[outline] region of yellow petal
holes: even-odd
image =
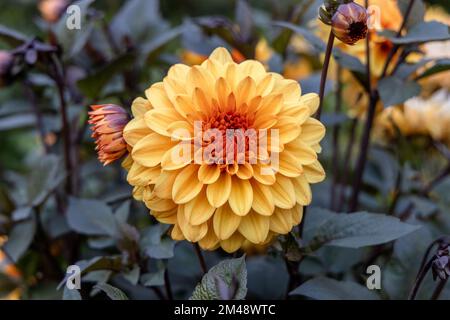
[[[242,245],[245,239],[239,232],[235,232],[231,237],[225,240],[221,240],[220,243],[221,246],[224,250],[225,251],[229,253],[232,253],[238,250]]]
[[[301,220],[302,222],[303,212],[303,207],[298,205],[291,209],[290,210],[292,218],[292,222],[294,226],[300,224]]]
[[[208,230],[208,226],[207,223],[205,223],[198,225],[192,225],[187,221],[185,220],[184,205],[179,205],[178,208],[177,219],[178,225],[186,239],[191,242],[197,242],[203,238],[206,234]]]
[[[238,165],[238,170],[236,171],[236,175],[241,179],[245,180],[246,179],[250,179],[253,175],[253,168],[250,164],[246,162],[246,163]]]
[[[135,118],[142,118],[146,112],[152,109],[152,107],[150,103],[147,99],[141,97],[137,97],[132,103],[131,109],[132,113]]]
[[[285,234],[289,232],[292,229],[293,225],[291,210],[293,209],[286,209],[288,210],[277,208],[274,213],[270,218],[270,230],[277,233],[281,234]]]
[[[301,205],[305,206],[310,204],[312,199],[312,195],[310,186],[304,174],[294,179],[292,179],[292,182],[294,186],[296,198],[297,203]]]
[[[229,198],[231,191],[232,186],[231,177],[226,173],[222,173],[216,182],[212,183],[207,186],[207,196],[209,203],[213,206],[217,208],[223,205]]]
[[[260,215],[254,212],[250,212],[250,213],[243,217],[240,224],[238,229],[241,234],[247,239],[251,242],[256,244],[261,243],[265,241],[268,235],[269,230],[270,218],[267,216]]]
[[[238,71],[241,75],[245,76],[249,76],[251,77],[257,82],[261,81],[265,76],[267,73],[264,66],[261,62],[254,60],[246,60],[244,61],[238,65]]]
[[[145,92],[146,97],[154,109],[173,109],[173,107],[172,103],[168,97],[163,85],[162,81],[154,84],[148,89]]]
[[[154,167],[160,163],[164,155],[176,142],[171,141],[169,137],[162,136],[156,133],[152,133],[139,140],[133,148],[132,153],[133,160],[144,166],[149,167]]]
[[[275,83],[275,78],[272,73],[268,73],[257,83],[256,94],[263,96],[265,96],[269,94],[272,90]]]
[[[177,121],[181,121],[184,119],[173,109],[155,109],[147,112],[144,117],[146,122],[147,126],[154,131],[162,135],[171,137],[167,130],[170,124]]]
[[[175,64],[169,68],[167,76],[172,79],[182,82],[186,81],[187,74],[190,68],[189,66],[182,64]]]
[[[304,95],[303,95],[300,100],[300,101],[308,106],[310,112],[310,116],[311,115],[315,114],[319,106],[320,102],[319,96],[315,93],[309,93]]]
[[[178,113],[185,118],[189,118],[189,115],[193,115],[197,110],[195,106],[192,101],[192,99],[189,95],[185,94],[187,95],[180,95],[176,96],[174,106]]]
[[[178,224],[175,224],[171,232],[171,236],[173,240],[180,241],[185,240],[185,238]]]
[[[188,141],[180,142],[166,152],[161,160],[161,167],[165,170],[176,170],[184,167],[191,163],[193,159],[192,152],[191,143]]]
[[[237,229],[241,220],[241,217],[235,214],[231,209],[228,204],[226,204],[216,209],[218,210],[214,213],[213,224],[214,231],[217,236],[220,240],[224,240],[229,238]]]
[[[167,171],[163,170],[155,183],[154,194],[160,198],[167,199],[171,199],[172,197],[172,190],[174,182],[179,173],[179,169],[178,171]]]
[[[138,185],[141,186],[145,186],[149,184],[154,184],[160,175],[162,169],[158,166],[154,167],[145,167],[141,165],[134,161],[127,175],[127,180],[130,184],[134,186]]]
[[[137,118],[133,119],[129,122],[128,122],[123,131],[123,136],[125,140],[130,146],[134,146],[138,141],[142,139],[146,136],[153,132],[147,125],[144,118],[142,116],[141,118]]]
[[[172,197],[174,201],[179,204],[188,202],[198,195],[201,190],[203,185],[198,179],[198,170],[199,166],[190,164],[186,167],[179,173],[174,182],[172,192]]]
[[[304,168],[304,173],[306,177],[306,180],[310,183],[317,183],[323,181],[325,178],[325,172],[319,161],[315,161],[315,162],[309,165],[306,165],[302,168]]]
[[[282,94],[271,94],[263,98],[262,100],[256,114],[256,118],[265,115],[273,115],[271,116],[278,114],[282,107],[282,101],[283,97]]]
[[[242,80],[240,82],[237,87],[235,95],[236,99],[236,103],[238,107],[245,103],[249,101],[255,96],[256,86],[255,82],[249,75]]]
[[[280,143],[284,145],[292,141],[298,137],[302,131],[302,127],[298,124],[295,118],[291,117],[279,117],[277,122],[273,129],[278,129],[278,134]]]
[[[219,243],[219,239],[216,235],[212,226],[212,221],[208,222],[208,230],[206,235],[199,242],[200,247],[205,250],[214,250],[218,247]]]
[[[152,211],[151,213],[159,222],[167,224],[173,224],[177,223],[177,214],[178,208],[176,207],[172,209],[173,210],[159,212],[155,211]]]
[[[290,209],[295,205],[296,201],[295,192],[293,184],[291,180],[281,175],[276,175],[276,181],[271,187],[271,189],[274,199],[275,206],[281,208],[286,209]]]
[[[208,165],[210,164],[201,164],[198,173],[198,178],[202,183],[207,184],[211,184],[215,182],[219,179],[221,171],[219,167],[220,166],[218,166],[214,164]]]
[[[310,164],[311,164],[317,160],[317,155],[315,151],[312,147],[309,146],[299,138],[298,138],[285,145],[285,150],[288,151],[293,154],[294,157],[297,158],[299,163],[303,165]]]
[[[232,178],[232,184],[230,196],[228,200],[230,206],[233,211],[238,215],[243,216],[247,214],[250,210],[252,205],[253,199],[253,193],[251,185],[248,180],[242,180],[234,176]]]
[[[300,134],[301,139],[309,145],[315,144],[319,142],[325,135],[325,128],[321,122],[313,118],[310,118],[302,124],[301,129],[301,136]]]
[[[205,187],[193,200],[187,202],[184,206],[184,211],[186,220],[192,225],[199,225],[207,221],[213,214],[216,209],[210,205],[206,197]]]
[[[262,215],[271,215],[273,212],[275,207],[274,203],[274,199],[269,186],[261,184],[256,181],[252,179],[251,181],[253,192],[253,198],[252,209],[258,213]]]
[[[144,202],[146,205],[150,210],[159,211],[169,211],[173,209],[177,206],[171,199],[164,199],[160,198],[153,194],[149,199],[145,199],[145,196],[144,198]]]
[[[228,50],[222,47],[218,47],[210,54],[209,59],[218,61],[221,64],[231,63],[234,61],[233,60]]]
[[[253,172],[253,176],[258,182],[266,185],[270,185],[274,184],[276,180],[274,171],[273,170],[269,165],[264,163],[258,162],[258,163],[254,165]]]
[[[276,80],[275,86],[272,92],[275,93],[282,93],[285,102],[298,102],[301,96],[301,89],[299,84],[297,81],[288,79],[281,79],[277,81]]]
[[[274,168],[279,170],[278,171],[278,172],[287,177],[298,177],[303,171],[302,166],[299,162],[297,158],[290,152],[285,150],[281,154],[280,152],[279,159],[278,168]]]

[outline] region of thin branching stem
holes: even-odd
[[[195,249],[195,251],[199,261],[203,274],[205,274],[209,271],[208,270],[204,257],[200,248],[198,244],[199,243],[194,243],[193,245]]]
[[[326,80],[328,71],[329,64],[332,52],[333,45],[334,41],[334,35],[332,31],[330,29],[330,32],[327,44],[324,61],[322,69],[320,82],[319,97],[320,101],[319,103],[319,107],[315,115],[316,119],[320,120],[321,115],[323,106],[324,95],[325,91]]]

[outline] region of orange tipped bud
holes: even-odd
[[[51,23],[57,22],[64,12],[66,8],[71,3],[67,0],[41,0],[38,5],[38,8],[44,20],[45,20]]]
[[[95,105],[91,106],[92,111],[89,112],[89,123],[93,125],[91,128],[92,132],[92,136],[95,140],[98,159],[105,165],[106,165],[122,157],[127,151],[127,145],[123,137],[123,130],[125,126],[129,121],[129,115],[122,107],[111,104],[106,104],[102,105]]]
[[[353,2],[348,3],[339,5],[331,20],[332,22],[332,30],[335,36],[340,40],[345,43],[350,45],[354,45],[358,41],[365,38],[367,36],[368,30],[367,21],[368,23],[368,16],[367,12],[365,8]]]

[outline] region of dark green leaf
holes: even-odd
[[[426,77],[431,76],[437,73],[445,71],[450,70],[450,59],[442,59],[435,61],[435,62],[431,67],[427,69],[416,78],[416,80],[418,80]]]
[[[93,287],[99,289],[104,292],[105,292],[108,297],[112,300],[128,300],[128,298],[124,292],[117,288],[105,283],[101,283],[96,285]]]
[[[349,214],[338,214],[328,210],[319,208],[311,207],[305,223],[305,239],[310,240],[307,248],[311,250],[315,250],[323,245],[328,245],[341,247],[354,248],[376,245],[389,242],[402,237],[420,228],[420,226],[413,225],[400,221],[398,218],[377,213],[357,212]]]
[[[237,259],[230,259],[222,261],[217,265],[210,269],[207,274],[203,276],[202,280],[196,287],[192,295],[191,300],[214,300],[223,299],[221,293],[225,290],[220,286],[224,285],[228,288],[235,293],[230,299],[237,300],[244,299],[247,292],[247,273],[245,263],[245,255]]]
[[[276,26],[287,28],[293,31],[304,38],[308,42],[313,46],[316,51],[317,52],[321,52],[325,51],[326,45],[319,37],[315,36],[313,32],[312,31],[296,25],[288,22],[280,21],[275,21],[273,24]]]
[[[160,286],[164,285],[165,281],[164,280],[164,275],[165,269],[161,269],[156,272],[152,273],[148,273],[141,276],[141,283],[145,286]]]
[[[415,0],[411,9],[410,13],[406,22],[406,28],[409,28],[415,25],[424,21],[425,11],[425,6],[423,1],[421,0]],[[411,1],[409,0],[397,0],[397,4],[403,16],[404,16],[409,5]]]
[[[33,216],[32,218],[16,223],[12,229],[9,235],[8,240],[4,246],[4,250],[7,252],[9,257],[15,262],[19,260],[26,251],[30,245],[34,237],[36,229],[36,220]]]
[[[140,241],[140,246],[143,251],[143,253],[149,257],[157,259],[168,259],[174,256],[174,249],[175,241],[168,237],[164,235],[167,230],[167,226],[160,224],[152,226],[145,230],[142,237]]]
[[[130,270],[128,272],[122,273],[122,276],[132,284],[135,285],[138,283],[140,275],[140,270],[139,266],[136,265]]]
[[[419,95],[421,90],[420,85],[413,81],[406,81],[394,76],[390,76],[380,80],[378,84],[378,89],[380,97],[385,107],[396,106],[394,105],[400,104],[413,97]]]
[[[357,283],[345,281],[338,281],[330,278],[320,277],[309,280],[292,291],[289,295],[300,295],[319,300],[378,300],[379,298],[376,293]]]
[[[3,131],[11,130],[15,129],[31,127],[35,125],[36,124],[36,120],[34,115],[30,114],[25,114],[19,113],[21,114],[15,114],[3,117],[0,118],[0,132]]]
[[[96,98],[101,96],[102,90],[110,81],[113,77],[115,75],[127,69],[135,61],[135,57],[132,53],[128,53],[112,61],[106,66],[97,71],[90,75],[78,81],[77,84],[79,88],[84,94],[90,98]]]
[[[413,26],[404,37],[390,37],[390,40],[395,44],[403,45],[408,44],[415,44],[434,41],[444,41],[450,39],[449,28],[446,24],[435,21],[428,21],[419,23]]]
[[[83,234],[94,235],[105,235],[114,236],[118,234],[118,231],[115,218],[111,210],[111,208],[101,201],[88,199],[80,199],[72,197],[69,200],[69,204],[67,214],[68,223],[72,230],[74,230]]]

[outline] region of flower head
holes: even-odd
[[[284,79],[281,75],[267,72],[260,62],[249,60],[237,64],[225,48],[217,48],[201,65],[190,67],[180,64],[172,66],[163,81],[152,85],[145,93],[146,98],[137,98],[132,105],[133,118],[124,128],[124,137],[131,150],[123,166],[129,170],[127,180],[134,188],[134,197],[144,202],[155,218],[161,222],[173,225],[171,234],[174,239],[198,242],[202,248],[210,250],[220,247],[229,252],[237,251],[246,240],[256,244],[265,244],[274,235],[287,233],[302,220],[302,206],[309,204],[311,200],[310,184],[323,181],[325,173],[317,158],[317,153],[321,150],[319,144],[325,133],[324,125],[310,116],[318,109],[319,100],[316,94],[302,95],[298,81]]]
[[[349,2],[351,3],[342,4],[338,7],[336,11],[332,17],[332,31],[337,38],[343,42],[347,44],[353,45],[359,40],[363,39],[367,36],[368,30],[367,21],[368,23],[368,17],[366,9],[359,5],[353,2]]]
[[[119,106],[111,104],[107,104],[103,105],[95,105],[91,106],[92,111],[89,112],[89,123],[93,125],[91,129],[92,131],[92,136],[95,140],[99,160],[105,165],[106,165],[122,157],[127,152],[127,146],[123,137],[123,130],[129,119],[128,113],[124,109]]]

